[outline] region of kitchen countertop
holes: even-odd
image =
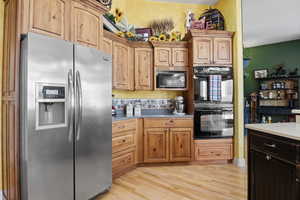
[[[247,123],[246,128],[253,130],[262,132],[270,134],[279,136],[296,140],[300,141],[300,123],[272,123],[270,124],[248,124]]]
[[[112,121],[126,120],[130,119],[143,118],[193,118],[193,115],[185,114],[187,115],[182,115],[166,114],[144,114],[146,115],[137,116],[127,117],[126,115],[112,116]]]
[[[296,109],[292,110],[292,113],[295,114],[300,114],[300,109]]]

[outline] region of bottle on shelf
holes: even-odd
[[[272,123],[272,117],[270,116],[268,116],[268,123]]]
[[[266,118],[267,117],[263,116],[262,117],[261,123],[266,123]]]

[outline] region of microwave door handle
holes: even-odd
[[[77,97],[78,105],[77,103],[78,116],[76,126],[77,127],[76,130],[76,140],[79,141],[80,139],[80,135],[82,120],[82,89],[80,73],[79,71],[76,71],[76,79],[77,93]]]
[[[73,73],[71,68],[68,73],[68,112],[69,116],[68,125],[68,141],[71,142],[73,141],[73,130],[74,112],[74,94],[73,77]]]

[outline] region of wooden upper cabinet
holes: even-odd
[[[101,49],[103,33],[102,21],[102,17],[100,13],[96,10],[89,7],[81,3],[79,3],[74,1],[72,2],[71,13],[71,37],[73,42],[77,42],[84,45],[96,48]]]
[[[211,64],[213,61],[213,38],[207,37],[198,37],[193,39],[193,63],[196,64]]]
[[[103,44],[102,48],[103,52],[107,53],[108,54],[112,55],[113,48],[113,44],[112,40],[105,38],[103,38]]]
[[[188,66],[188,49],[186,48],[173,48],[172,51],[172,62],[173,66],[185,67]]]
[[[169,145],[168,147],[169,141],[168,143],[169,137],[169,129],[165,128],[148,128],[150,129],[145,129],[144,134],[144,162],[148,163],[157,162],[168,162],[169,160]]]
[[[172,64],[172,50],[173,49],[169,48],[157,47],[159,48],[155,48],[154,53],[155,51],[155,66],[171,66]]]
[[[232,39],[230,38],[214,38],[214,63],[217,64],[223,64],[225,65],[232,64]]]
[[[153,52],[152,48],[135,48],[135,89],[138,90],[152,90],[153,88]]]
[[[55,37],[62,39],[68,39],[68,28],[70,21],[70,16],[69,12],[70,4],[70,0],[30,0],[30,5],[29,10],[30,8],[29,14],[30,12],[29,29],[30,31]]]
[[[190,161],[192,157],[192,128],[171,128],[170,131],[170,161]]]
[[[117,42],[113,42],[113,88],[115,89],[128,90],[133,90],[133,72],[134,74],[133,67],[133,49],[124,44]]]

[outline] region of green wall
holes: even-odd
[[[299,68],[299,76],[300,74],[300,40],[292,41],[274,44],[261,46],[250,48],[244,48],[244,58],[251,58],[249,66],[244,70],[245,76],[244,89],[244,93],[246,96],[257,89],[258,89],[258,83],[254,80],[253,71],[255,69],[274,69],[274,65],[281,64],[285,64],[287,71],[289,71],[297,67]]]

